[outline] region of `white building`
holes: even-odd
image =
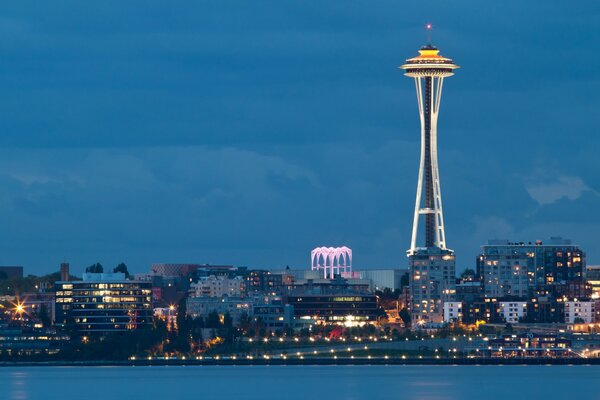
[[[359,272],[361,278],[371,280],[373,290],[383,290],[387,288],[393,290],[401,288],[401,279],[404,274],[409,272],[408,270],[396,269],[375,269],[373,270],[363,270]]]
[[[219,276],[211,275],[209,276],[200,278],[198,282],[190,285],[190,293],[192,297],[214,297],[233,296],[238,297],[243,295],[245,287],[245,280],[240,276],[238,276],[231,278],[224,276]]]
[[[463,306],[462,302],[444,302],[443,306],[444,310],[444,323],[460,322],[462,321],[463,313]]]
[[[225,297],[221,298],[207,297],[189,297],[186,302],[187,310],[187,315],[193,318],[201,317],[205,318],[213,311],[222,316],[227,313],[231,316],[234,325],[239,324],[241,315],[245,313],[250,316],[252,312],[253,301],[249,299],[233,298]]]
[[[578,323],[591,323],[595,322],[595,309],[596,309],[594,301],[566,301],[564,310],[565,316],[565,323],[571,324]]]
[[[501,302],[499,310],[500,311],[500,315],[504,318],[506,322],[511,324],[515,324],[519,323],[521,318],[525,317],[527,314],[527,302],[521,301],[515,301],[513,302]]]

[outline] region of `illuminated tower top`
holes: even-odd
[[[438,49],[430,44],[429,44],[419,49],[419,55],[415,57],[406,60],[406,63],[399,68],[406,70],[405,75],[411,77],[423,77],[427,76],[444,77],[448,77],[454,75],[453,70],[459,68],[451,59],[441,56]]]

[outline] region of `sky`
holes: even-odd
[[[425,23],[433,23],[432,43],[462,67],[444,85],[438,128],[440,169],[447,243],[457,253],[457,270],[472,267],[481,245],[493,237],[525,242],[557,236],[570,238],[587,252],[588,264],[600,264],[600,178],[598,163],[600,112],[600,3],[593,1],[563,2],[399,1],[163,1],[19,1],[0,4],[0,265],[24,265],[26,275],[56,271],[60,262],[68,260],[75,275],[97,261],[109,269],[123,260],[133,272],[147,272],[153,262],[229,264],[260,268],[309,268],[312,247],[348,245],[354,252],[354,269],[406,267],[418,170],[419,124],[414,83],[396,68],[427,42]]]

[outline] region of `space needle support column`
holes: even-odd
[[[421,140],[420,163],[417,186],[415,206],[410,251],[414,251],[416,247],[417,236],[418,230],[420,209],[422,190],[424,168],[425,166],[425,129],[424,112],[422,90],[421,79],[418,77],[414,77],[415,82],[419,113],[421,125]]]
[[[442,206],[442,202],[438,161],[437,130],[437,124],[444,77],[431,78],[435,84],[435,97],[433,98],[431,122],[431,153],[432,175],[432,184],[435,215],[435,239],[438,247],[442,249],[446,249],[445,239],[444,222]]]

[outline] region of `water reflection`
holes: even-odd
[[[579,393],[588,393],[590,399],[595,399],[600,391],[600,366],[416,366],[267,366],[155,367],[44,367],[0,368],[0,399],[15,400],[119,400],[190,399],[297,400],[316,399],[361,400],[504,400],[513,398],[540,399],[571,398],[575,386]]]
[[[10,374],[11,380],[10,378],[9,400],[27,400],[28,398],[27,387],[26,383],[27,379],[27,371],[15,371]]]

